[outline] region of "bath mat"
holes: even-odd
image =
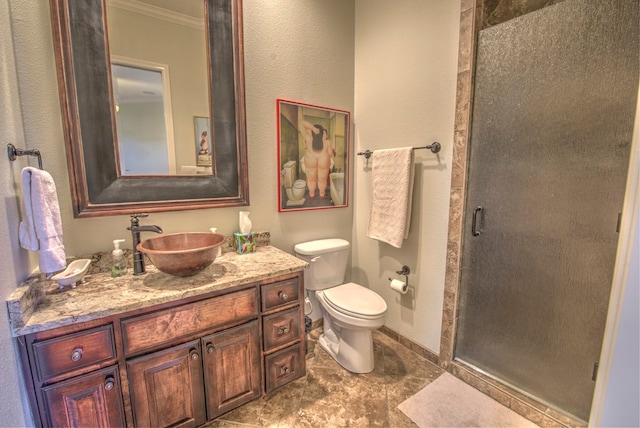
[[[450,374],[445,372],[433,382],[411,397],[397,407],[420,427],[536,427],[538,426]]]

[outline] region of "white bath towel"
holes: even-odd
[[[48,274],[64,269],[66,265],[66,257],[62,237],[62,229],[59,205],[54,181],[49,173],[32,167],[27,167],[22,170],[22,188],[24,207],[24,216],[19,229],[19,238],[22,248],[33,251],[39,251],[39,267],[41,272]]]
[[[398,248],[402,248],[403,240],[408,237],[410,222],[414,176],[413,153],[413,147],[379,150],[373,151],[372,181],[373,193],[369,226],[367,236]]]

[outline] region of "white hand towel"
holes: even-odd
[[[408,236],[410,224],[414,175],[413,156],[413,147],[379,150],[373,151],[372,186],[373,191],[370,220],[367,236],[398,248],[402,247],[403,242]]]
[[[19,237],[21,246],[28,250],[39,251],[39,265],[40,271],[49,274],[64,269],[66,265],[66,257],[62,237],[62,229],[59,205],[54,181],[49,173],[32,167],[27,167],[22,170],[22,189],[24,205],[24,217],[19,229]]]

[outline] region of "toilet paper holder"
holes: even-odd
[[[409,285],[408,284],[408,275],[411,273],[410,269],[407,265],[403,265],[401,270],[395,272],[399,275],[401,275],[405,276],[405,284]],[[389,281],[392,281],[392,278],[389,278]]]

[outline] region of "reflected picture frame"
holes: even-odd
[[[350,133],[350,115],[348,111],[311,104],[281,99],[276,99],[277,121],[278,187],[278,212],[285,212],[337,208],[348,207],[349,195]]]
[[[210,129],[210,119],[207,117],[194,116],[194,130],[196,150],[196,166],[212,166],[212,153]]]

